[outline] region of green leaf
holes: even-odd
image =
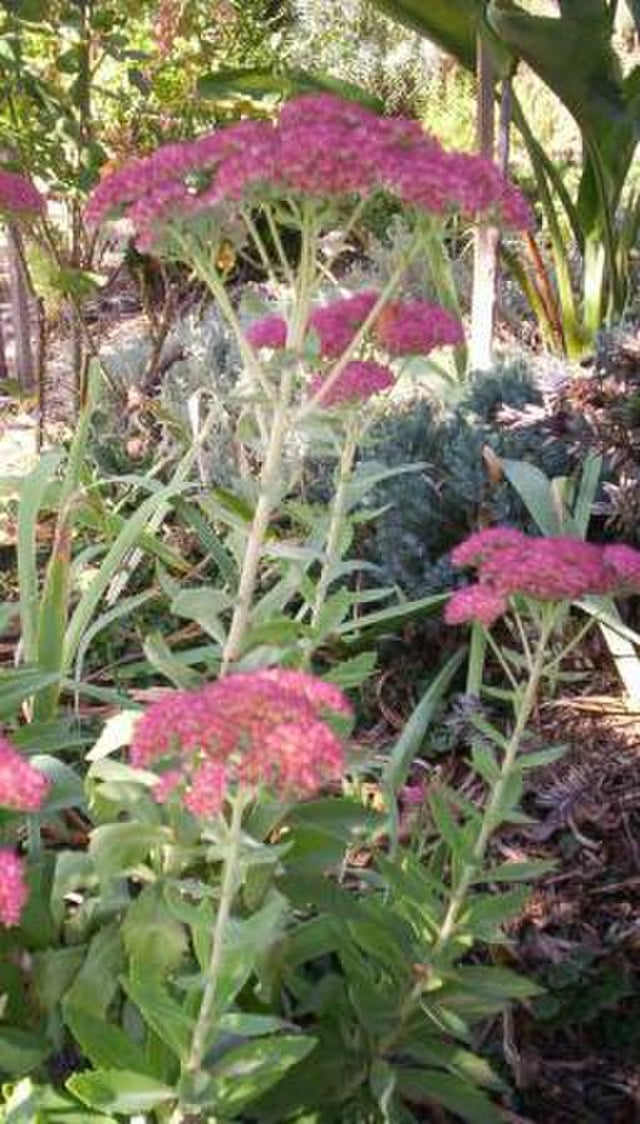
[[[304,92],[330,92],[366,105],[375,110],[381,110],[382,104],[379,99],[353,83],[298,69],[280,68],[268,69],[256,68],[222,69],[200,76],[197,86],[199,96],[208,100],[219,100],[231,97],[249,96],[260,99],[266,97],[288,98]]]
[[[476,73],[476,45],[482,19],[483,5],[479,0],[373,0],[374,5],[386,14],[427,38],[455,57],[468,69]]]
[[[96,1068],[123,1070],[134,1068],[136,1072],[155,1076],[141,1047],[117,1026],[93,1015],[86,1010],[67,1005],[65,1009],[65,1022],[82,1052]]]
[[[189,1053],[195,1023],[185,1012],[182,1006],[172,999],[167,990],[157,981],[140,975],[136,976],[131,975],[120,979],[121,985],[130,999],[137,1006],[148,1025],[154,1032],[182,1062],[186,1062]]]
[[[473,862],[473,849],[465,834],[463,825],[457,823],[444,796],[437,788],[429,793],[429,804],[435,824],[441,837],[450,849],[454,858],[463,863]]]
[[[95,1018],[104,1017],[118,989],[117,975],[123,965],[123,957],[122,944],[118,924],[113,924],[99,930],[92,939],[85,959],[63,1001],[63,1014],[70,1008],[86,1010]]]
[[[232,556],[209,523],[204,517],[200,508],[181,497],[177,497],[173,502],[176,513],[182,520],[196,532],[202,547],[213,559],[219,568],[222,580],[233,589],[237,583],[237,567]]]
[[[124,747],[130,745],[136,723],[141,715],[139,710],[121,710],[105,720],[98,739],[86,756],[87,761],[95,762],[107,757]]]
[[[147,1075],[123,1070],[109,1070],[105,1069],[89,1073],[85,1072],[70,1078],[66,1087],[76,1096],[90,1107],[110,1112],[123,1113],[146,1113],[176,1098],[175,1090]]]
[[[126,953],[131,959],[144,967],[145,972],[152,972],[154,977],[161,980],[178,967],[186,953],[188,946],[187,936],[184,928],[172,915],[162,895],[162,887],[156,883],[144,888],[128,908],[122,927],[122,937]]]
[[[373,673],[377,664],[377,653],[373,651],[364,651],[358,655],[348,659],[337,662],[324,677],[328,681],[340,686],[343,690],[353,689],[361,686]]]
[[[501,1001],[524,1000],[543,993],[544,989],[528,979],[509,969],[496,966],[462,965],[456,969],[455,983],[461,985],[471,993],[475,995]],[[502,895],[513,899],[516,894]]]
[[[131,822],[125,823],[107,824],[97,828],[91,834],[89,852],[94,862],[100,878],[104,879],[129,872],[148,857],[150,851],[155,847],[165,846],[172,841],[172,834],[169,828],[146,823]]]
[[[566,755],[568,746],[556,746],[544,750],[527,753],[521,755],[518,760],[519,769],[525,771],[554,763]]]
[[[36,661],[37,653],[39,591],[36,537],[37,525],[46,489],[54,477],[61,460],[59,452],[43,456],[30,474],[24,479],[21,490],[18,520],[17,556],[22,640],[25,660],[30,663]]]
[[[501,1124],[503,1117],[501,1113],[485,1094],[459,1077],[432,1070],[404,1067],[398,1070],[398,1087],[401,1093],[411,1101],[426,1103],[433,1100],[442,1105],[469,1124]]]
[[[405,783],[412,763],[420,749],[427,730],[444,699],[451,683],[464,661],[465,649],[460,649],[447,662],[429,686],[420,702],[411,715],[392,751],[383,773],[383,783],[395,802],[399,790]]]
[[[275,1016],[250,1014],[239,1012],[229,1012],[221,1016],[219,1023],[221,1031],[244,1038],[251,1038],[278,1033],[286,1029],[291,1029],[290,1024]]]
[[[145,638],[143,649],[145,656],[153,668],[166,678],[175,688],[188,690],[198,687],[202,681],[201,676],[187,666],[174,655],[162,634],[158,632],[154,632]]]
[[[3,1087],[2,1124],[101,1124],[114,1124],[113,1118],[91,1110],[81,1105],[78,1101],[59,1094],[49,1086],[36,1086],[27,1078],[10,1087]]]
[[[499,929],[501,925],[517,916],[522,910],[530,895],[528,887],[503,893],[478,895],[469,903],[459,924],[477,939],[494,941],[501,936]]]
[[[550,481],[540,469],[528,462],[503,459],[501,465],[505,475],[520,496],[528,511],[544,535],[553,536],[561,535],[567,528],[559,512]]]
[[[486,882],[496,882],[533,881],[556,868],[558,863],[554,860],[540,860],[527,862],[509,862],[488,870],[484,873],[479,881]]]
[[[14,719],[21,703],[59,680],[59,675],[55,673],[44,672],[36,667],[22,667],[9,670],[0,669],[0,720]]]
[[[30,759],[33,766],[50,779],[50,787],[40,813],[42,816],[58,811],[74,807],[84,807],[86,802],[83,781],[73,769],[58,759],[48,755],[35,755]]]
[[[352,640],[354,634],[367,633],[374,635],[387,635],[394,632],[408,619],[414,620],[423,615],[429,615],[438,611],[445,603],[450,595],[446,593],[429,595],[420,599],[406,602],[373,612],[364,614],[345,623],[339,627],[338,634],[346,639]]]
[[[139,546],[141,537],[146,532],[149,525],[159,521],[168,509],[168,502],[185,486],[180,478],[175,480],[145,499],[126,521],[116,539],[111,546],[87,590],[83,594],[73,612],[66,631],[63,658],[63,671],[68,672],[72,666],[82,639],[102,598],[115,578],[119,574],[130,551]]]
[[[233,599],[231,595],[222,591],[205,586],[198,588],[189,588],[181,590],[172,603],[171,609],[176,615],[195,622],[214,640],[220,644],[224,644],[226,636],[226,630],[220,619],[220,614],[228,611],[233,605]]]
[[[48,949],[34,954],[32,961],[33,986],[40,1008],[51,1014],[73,981],[83,962],[87,951],[87,945],[77,945],[77,946]]]
[[[268,1038],[251,1041],[227,1052],[211,1070],[211,1100],[217,1112],[232,1116],[239,1113],[254,1100],[282,1079],[289,1070],[307,1056],[316,1044],[316,1039],[301,1035],[279,1035]]]
[[[500,769],[494,753],[491,747],[477,741],[472,747],[471,756],[473,766],[476,771],[489,785],[493,785],[498,779],[500,775]]]
[[[46,1039],[28,1031],[2,1026],[0,1030],[0,1070],[13,1079],[28,1073],[37,1067],[47,1056],[50,1052],[50,1045]]]

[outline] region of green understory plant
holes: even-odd
[[[4,981],[15,1023],[0,1034],[0,1059],[24,1050],[12,1073],[34,1073],[6,1097],[5,1121],[20,1121],[20,1104],[69,1113],[177,1123],[212,1116],[223,1121],[416,1121],[421,1107],[437,1103],[472,1124],[502,1119],[495,1100],[508,1094],[504,1080],[473,1050],[474,1029],[538,989],[486,955],[525,902],[530,881],[550,868],[548,861],[502,861],[490,847],[496,831],[525,822],[519,805],[526,771],[558,759],[563,748],[538,745],[530,724],[538,702],[585,631],[567,632],[569,601],[596,591],[638,588],[640,555],[623,547],[599,547],[566,537],[534,538],[504,527],[475,534],[454,551],[454,563],[479,568],[479,582],[459,589],[446,608],[450,624],[474,621],[467,674],[469,764],[478,779],[473,800],[434,777],[421,787],[428,828],[412,839],[404,826],[413,762],[464,657],[462,650],[445,665],[422,699],[378,776],[386,805],[377,812],[366,808],[359,781],[378,769],[354,744],[343,754],[351,710],[337,687],[310,674],[277,668],[236,673],[195,689],[167,692],[141,716],[131,711],[113,717],[91,754],[85,795],[92,822],[87,849],[43,853],[32,863],[44,892],[25,907],[21,927],[3,935],[5,948],[28,947],[33,961],[27,978]],[[62,1072],[57,1090],[42,1084],[42,1065],[48,1056]],[[21,997],[26,986],[37,999],[37,1023]],[[323,797],[319,788],[342,779],[341,789]],[[125,761],[118,750],[131,742]]]

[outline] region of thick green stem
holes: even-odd
[[[324,560],[316,588],[311,620],[311,629],[317,629],[335,568],[340,556],[340,544],[347,510],[348,486],[352,473],[357,446],[358,432],[358,423],[356,417],[351,417],[348,422],[345,437],[345,442],[339,464],[337,485],[333,501]]]
[[[267,451],[260,478],[260,490],[244,555],[235,607],[228,635],[224,646],[221,673],[225,674],[240,655],[243,641],[249,622],[263,546],[271,515],[278,498],[278,486],[280,479],[283,446],[288,427],[288,408],[293,384],[294,370],[290,368],[282,376],[280,398],[271,422],[271,429]]]
[[[186,1065],[186,1073],[197,1073],[201,1067],[216,1001],[219,975],[223,957],[225,936],[237,885],[238,872],[241,844],[241,821],[246,802],[246,794],[240,788],[232,803],[232,814],[225,858],[220,900],[213,935],[211,953],[206,975],[206,982],[199,1013],[194,1030],[189,1056]]]
[[[296,368],[292,364],[283,371],[277,403],[272,418],[267,450],[260,477],[260,491],[245,550],[234,612],[223,652],[221,674],[225,675],[240,656],[244,638],[248,629],[264,542],[272,512],[279,497],[283,448],[290,422],[289,411],[295,380]],[[311,212],[304,216],[302,230],[302,250],[294,310],[288,333],[287,347],[296,352],[301,350],[307,323],[310,299],[315,279],[317,229],[315,215]]]

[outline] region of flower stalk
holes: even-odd
[[[289,413],[297,371],[296,365],[288,364],[282,374],[277,402],[272,417],[267,450],[260,477],[260,490],[243,559],[236,602],[222,657],[221,674],[226,674],[240,657],[243,643],[249,625],[264,543],[271,516],[279,498],[279,487],[282,469],[282,454],[290,423]],[[288,329],[287,346],[294,352],[301,352],[309,314],[310,302],[314,287],[317,237],[317,226],[314,211],[310,208],[303,214],[301,256],[292,318]]]
[[[241,849],[241,826],[243,813],[248,801],[248,793],[240,787],[231,801],[232,811],[225,857],[220,900],[213,934],[210,958],[206,973],[206,983],[192,1039],[190,1052],[185,1068],[187,1073],[192,1074],[197,1073],[201,1068],[207,1044],[207,1037],[215,1012],[215,1006],[218,989],[218,980],[222,963],[225,937],[233,901],[237,887]]]
[[[504,794],[513,773],[524,733],[536,704],[541,681],[545,670],[547,646],[556,624],[558,607],[554,606],[552,611],[546,614],[542,624],[537,647],[535,651],[528,681],[524,691],[516,705],[516,721],[505,751],[499,776],[492,790],[472,853],[472,860],[464,865],[452,895],[435,943],[435,952],[442,952],[452,936],[468,891],[484,858],[492,834],[499,821]]]
[[[348,505],[348,487],[352,474],[358,444],[359,426],[357,417],[352,413],[346,424],[345,439],[337,475],[337,484],[332,505],[324,560],[316,588],[311,617],[311,627],[313,631],[318,628],[322,612],[337,563],[340,557],[340,546]]]

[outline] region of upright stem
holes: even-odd
[[[347,423],[344,445],[339,464],[337,485],[333,501],[324,561],[316,588],[311,620],[312,629],[317,628],[336,564],[339,558],[341,538],[346,514],[348,487],[352,472],[357,446],[358,430],[359,428],[357,418],[352,416]]]
[[[435,951],[441,951],[453,933],[465,897],[483,859],[500,810],[505,790],[513,770],[522,738],[536,702],[542,674],[545,666],[546,648],[555,623],[555,614],[550,614],[543,624],[531,667],[529,679],[518,708],[515,725],[504,755],[499,778],[493,788],[473,850],[472,862],[465,864],[450,900],[435,946]]]
[[[241,653],[242,645],[249,623],[264,541],[273,509],[276,502],[281,473],[282,451],[289,425],[289,408],[295,381],[296,367],[290,364],[283,372],[277,401],[271,421],[271,427],[267,450],[260,477],[260,491],[244,555],[235,607],[229,631],[223,650],[221,674],[225,675]],[[295,352],[301,351],[307,324],[310,298],[315,278],[317,228],[314,212],[307,212],[303,218],[301,258],[293,314],[288,333],[287,348]]]
[[[225,674],[240,655],[243,641],[249,622],[265,536],[276,500],[281,468],[282,450],[287,429],[288,407],[293,385],[294,368],[287,368],[282,377],[279,400],[271,421],[271,429],[267,451],[260,478],[260,491],[244,555],[235,607],[229,631],[223,650],[221,674]]]
[[[205,1051],[207,1037],[215,1005],[218,986],[218,978],[223,956],[225,934],[236,889],[241,841],[241,825],[245,802],[245,795],[241,788],[237,793],[232,804],[232,815],[225,857],[220,900],[213,935],[210,958],[206,973],[206,983],[198,1016],[194,1030],[189,1056],[186,1065],[186,1072],[195,1073],[200,1069]]]
[[[516,722],[505,752],[499,777],[492,791],[473,850],[472,860],[465,865],[453,893],[434,946],[434,954],[442,953],[454,930],[467,893],[483,859],[492,833],[496,826],[505,789],[513,770],[522,738],[535,705],[545,662],[546,647],[557,620],[557,613],[552,611],[544,618],[530,673],[530,677],[517,709]],[[424,979],[419,979],[406,997],[400,1009],[396,1025],[380,1043],[379,1052],[384,1055],[393,1049],[401,1038],[409,1021],[421,1002],[425,988]]]

